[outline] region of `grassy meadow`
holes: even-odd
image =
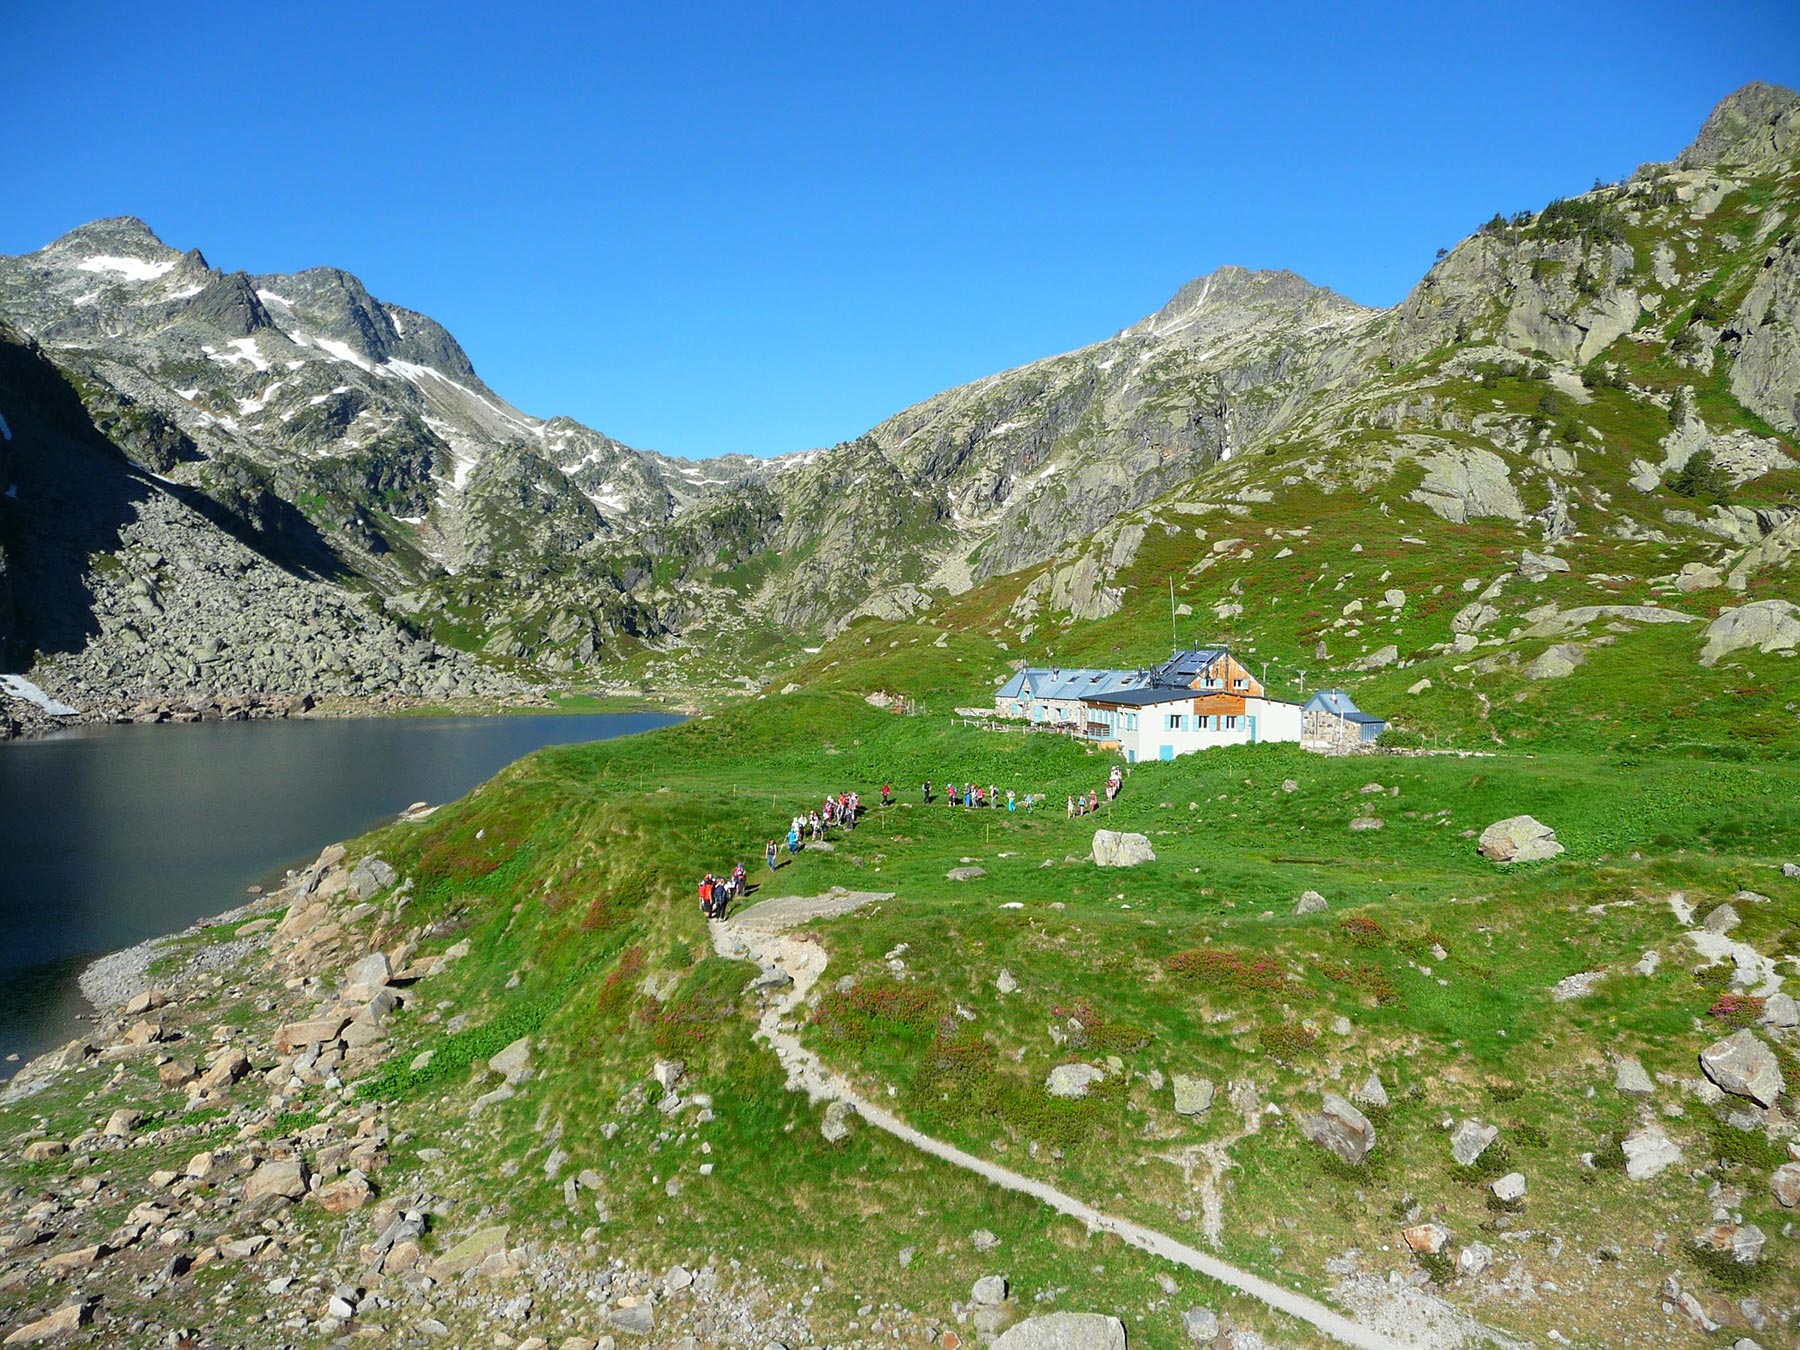
[[[816,926],[832,962],[803,1034],[822,1056],[914,1124],[1117,1213],[1202,1243],[1205,1147],[1244,1133],[1229,1085],[1250,1083],[1263,1110],[1218,1177],[1222,1254],[1292,1286],[1326,1294],[1325,1260],[1356,1249],[1366,1270],[1412,1269],[1396,1229],[1423,1216],[1497,1250],[1500,1267],[1545,1289],[1474,1311],[1526,1335],[1556,1328],[1579,1344],[1659,1344],[1655,1288],[1667,1272],[1704,1285],[1685,1239],[1708,1219],[1710,1182],[1742,1189],[1741,1213],[1773,1236],[1755,1284],[1765,1298],[1792,1298],[1795,1266],[1765,1177],[1781,1156],[1681,1090],[1701,1047],[1731,1029],[1711,1013],[1730,972],[1702,969],[1666,898],[1680,890],[1702,912],[1742,889],[1759,892],[1738,935],[1775,957],[1800,951],[1800,887],[1778,871],[1800,848],[1800,766],[1777,757],[1567,750],[1331,759],[1272,745],[1130,767],[1122,796],[1096,819],[1066,820],[1064,797],[1102,783],[1111,759],[1057,736],[981,733],[948,716],[899,717],[840,692],[771,698],[637,739],[542,751],[423,823],[396,825],[364,841],[417,883],[391,939],[422,926],[427,949],[467,940],[470,954],[433,982],[434,1009],[406,1018],[388,1071],[362,1086],[417,1122],[401,1149],[456,1148],[465,1204],[640,1261],[734,1258],[791,1274],[818,1314],[845,1327],[868,1305],[944,1311],[980,1273],[1005,1271],[1025,1301],[1054,1289],[1054,1306],[1115,1308],[1134,1320],[1134,1345],[1178,1345],[1180,1307],[1210,1301],[1291,1340],[1305,1337],[1182,1272],[1174,1299],[1158,1285],[1156,1264],[862,1129],[831,1146],[768,1052],[752,1044],[751,967],[711,957],[692,891],[699,872],[745,861],[760,898],[845,888],[894,892],[893,900]],[[1305,1141],[1295,1121],[1327,1089],[1348,1093],[1374,1070],[1391,1095],[1369,1163],[1350,1170]],[[1629,1182],[1614,1163],[1640,1106],[1612,1089],[1612,1056],[1635,1053],[1662,1082],[1655,1100],[1687,1163],[1649,1182]],[[888,780],[897,804],[768,874],[760,846],[823,792],[855,787],[872,804]],[[1473,835],[1494,820],[1522,812],[1552,824],[1569,851],[1554,862],[1503,869],[1479,858]],[[530,1032],[547,1067],[540,1087],[465,1123],[485,1057]],[[561,1149],[605,1178],[604,1214],[570,1213],[540,1168],[555,1124]],[[680,1058],[716,1116],[702,1128],[658,1115],[648,1074],[656,1058]],[[918,800],[926,776],[1045,796],[1034,811],[972,810]],[[1145,832],[1157,861],[1106,872],[1086,860],[1095,826]],[[1468,1116],[1499,1126],[1501,1139],[1472,1170],[1452,1163],[1445,1126]],[[1048,1070],[1078,1058],[1107,1067],[1107,1080],[1076,1102],[1048,1096]],[[1176,1116],[1166,1078],[1177,1072],[1212,1078],[1220,1092],[1205,1117]],[[1557,1003],[1550,990],[1568,974],[1607,972],[1591,996]],[[1486,1184],[1511,1169],[1528,1177],[1525,1201],[1502,1207]],[[1297,918],[1294,900],[1312,888],[1331,908]],[[979,1227],[1003,1239],[986,1257],[968,1244]],[[1663,957],[1654,976],[1631,973],[1649,950]],[[944,874],[972,863],[986,875],[956,882]],[[994,982],[1004,967],[1020,988],[1003,997]]]

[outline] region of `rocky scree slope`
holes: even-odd
[[[0,321],[0,384],[6,391],[5,489],[0,501],[0,650],[64,702],[84,710],[133,708],[155,718],[202,708],[225,717],[288,711],[298,696],[492,697],[519,693],[516,681],[406,630],[359,589],[307,520],[276,502],[262,503],[260,529],[204,493],[161,478],[131,461],[94,426],[75,389],[37,345]]]

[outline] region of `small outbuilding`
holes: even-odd
[[[1388,726],[1384,719],[1362,712],[1347,692],[1339,688],[1316,691],[1302,707],[1302,740],[1327,745],[1347,746],[1374,742]]]

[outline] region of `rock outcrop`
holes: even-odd
[[[1782,598],[1752,602],[1723,612],[1706,628],[1706,642],[1699,659],[1701,665],[1710,667],[1727,654],[1746,649],[1754,649],[1761,652],[1790,651],[1800,646],[1800,605]]]
[[[1056,1312],[1022,1321],[1000,1334],[993,1342],[993,1350],[1126,1350],[1127,1340],[1123,1323],[1116,1317],[1095,1313]]]
[[[1753,1100],[1760,1106],[1770,1107],[1786,1088],[1786,1082],[1774,1052],[1747,1027],[1709,1046],[1700,1053],[1700,1064],[1707,1077],[1724,1092]]]

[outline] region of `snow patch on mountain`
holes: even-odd
[[[271,369],[270,364],[262,355],[253,336],[231,340],[227,345],[231,350],[226,352],[209,345],[202,345],[201,350],[208,358],[221,365],[229,365],[241,362],[248,362],[260,373]]]
[[[78,270],[97,273],[113,273],[128,281],[145,282],[157,279],[165,275],[175,267],[176,263],[174,259],[158,262],[112,255],[93,255],[77,264]]]

